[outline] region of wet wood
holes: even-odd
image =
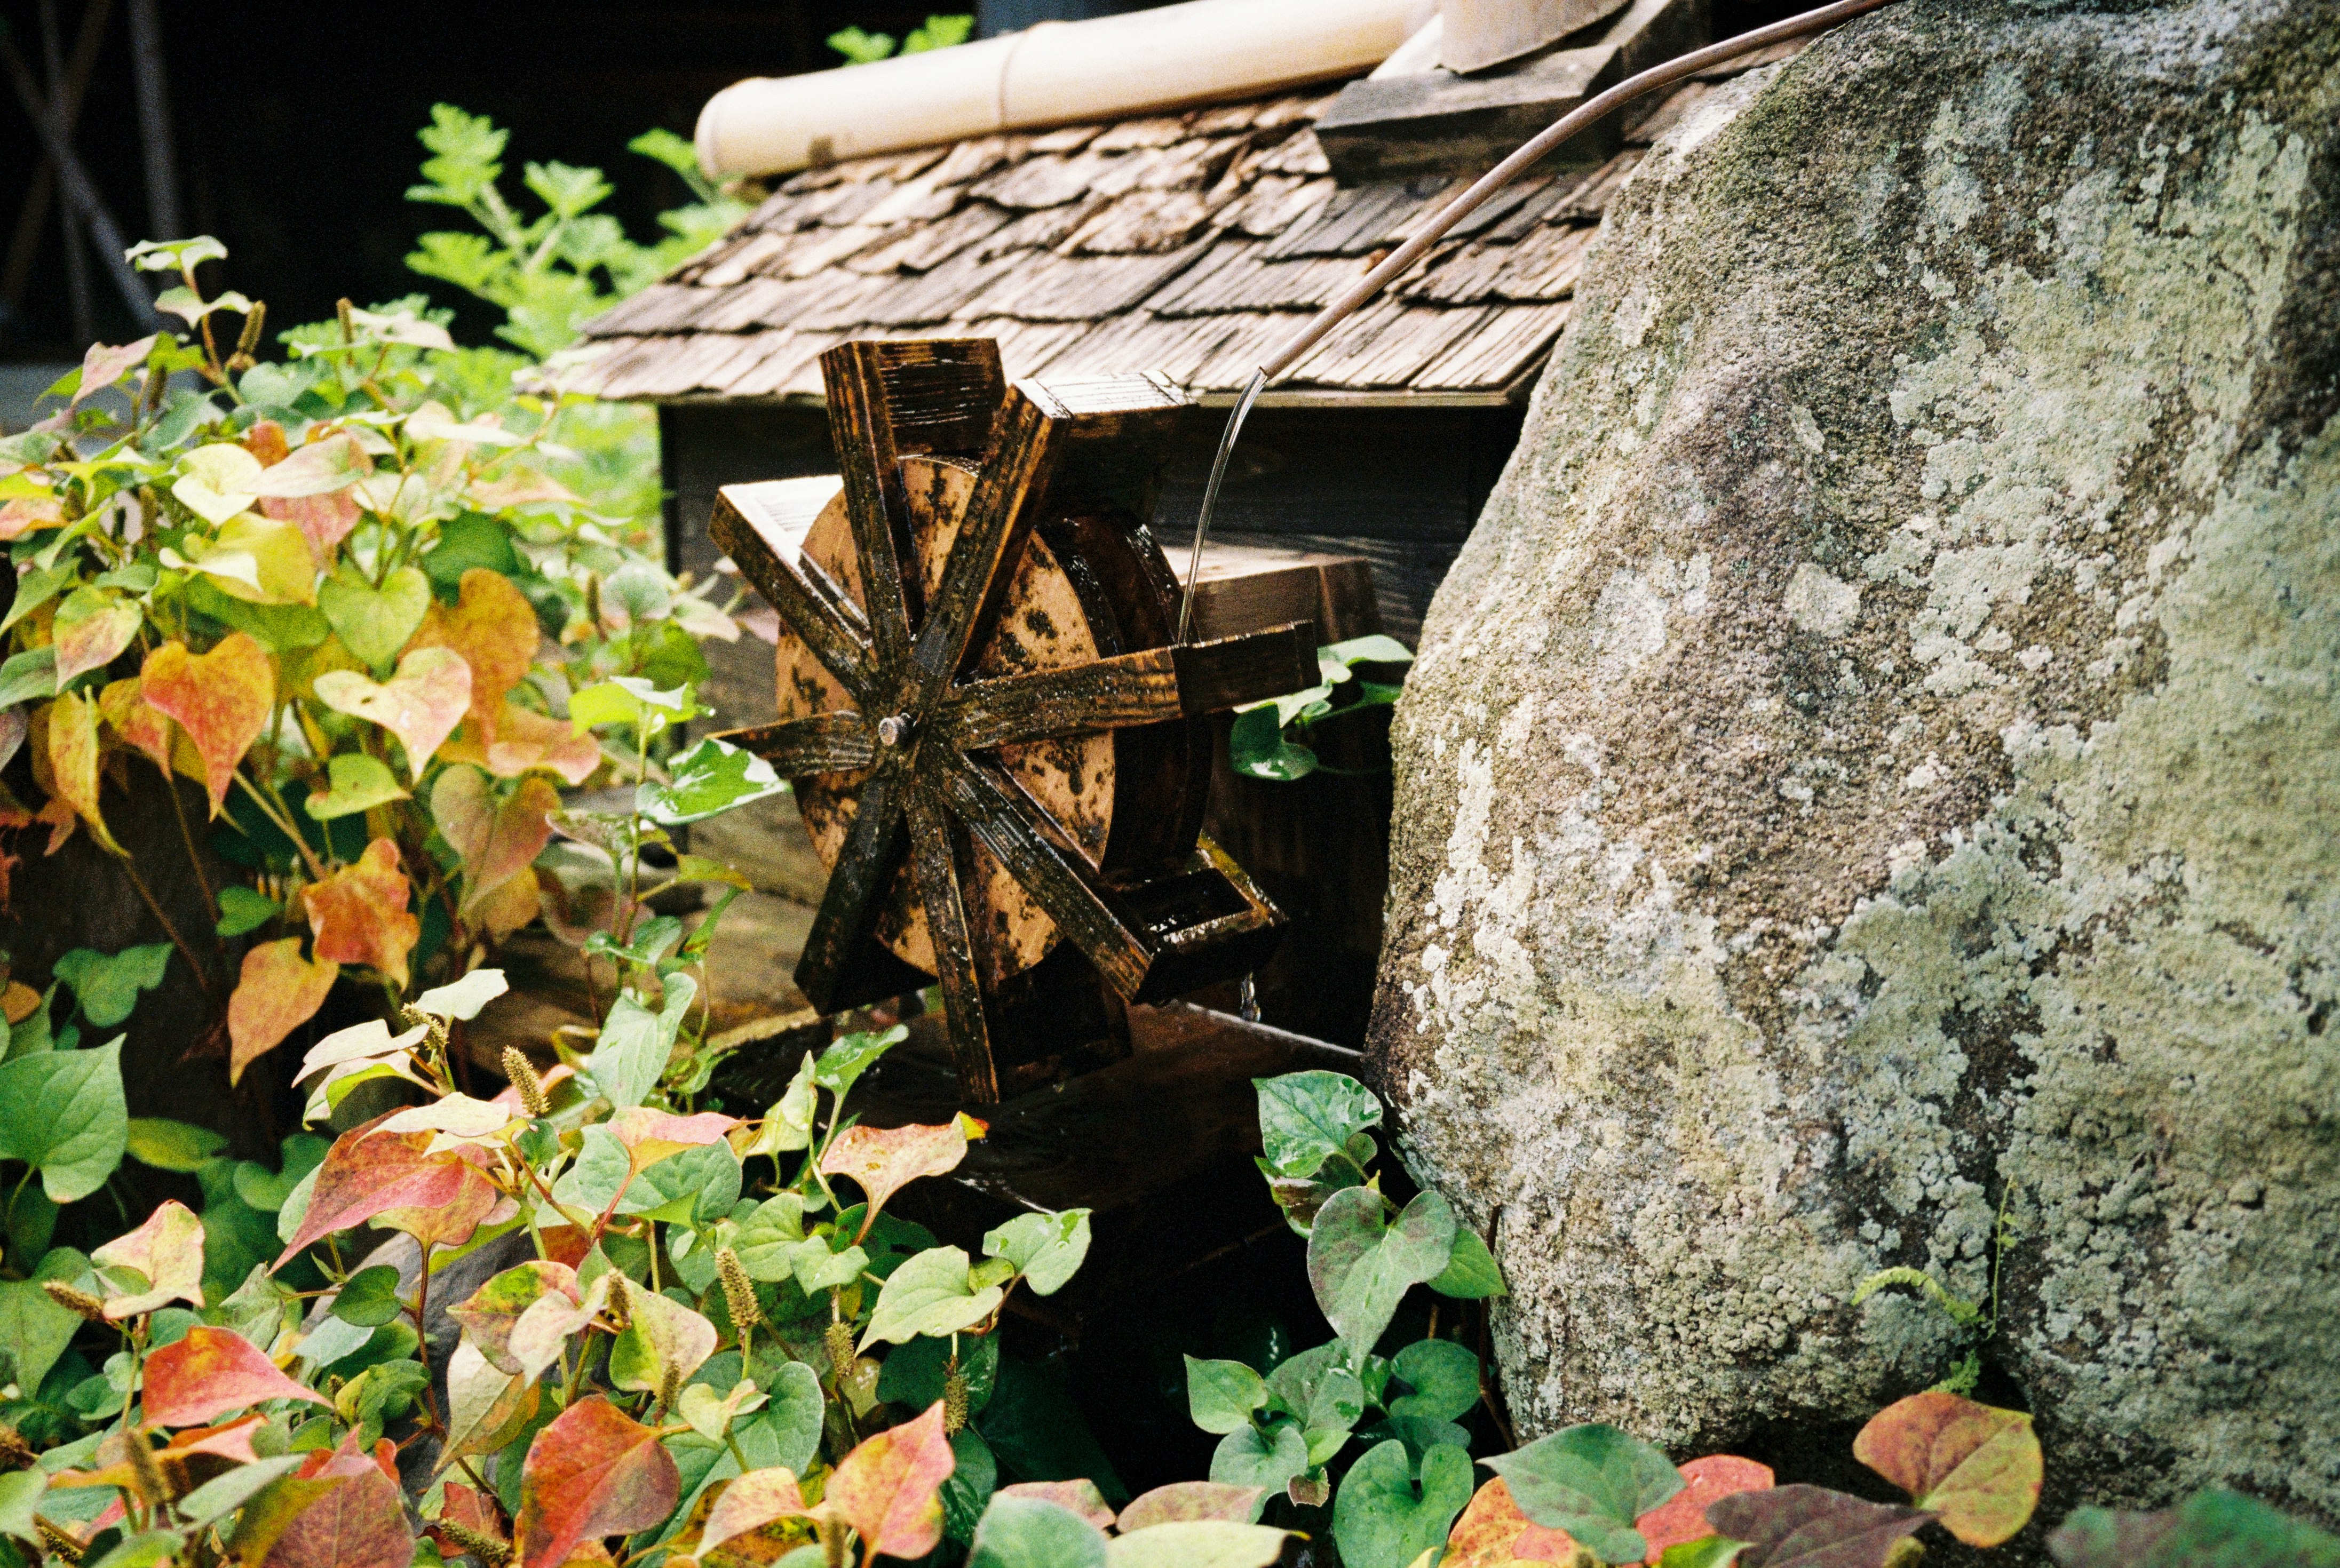
[[[772,765],[780,777],[792,779],[816,774],[857,772],[873,765],[878,756],[876,743],[859,715],[841,711],[802,719],[718,733],[714,737],[752,753]]]
[[[1305,688],[1318,680],[1314,624],[1303,622],[1247,636],[1144,651],[1079,666],[965,686],[946,707],[940,722],[955,745],[971,751],[1056,735],[1121,728],[1200,715]]]
[[[1000,1098],[998,1076],[988,1028],[988,1009],[978,977],[961,892],[961,874],[957,842],[962,835],[936,797],[922,788],[909,794],[907,815],[912,844],[912,861],[937,962],[937,974],[949,1015],[951,1049],[959,1085],[967,1095],[978,1103],[994,1103]]]
[[[803,533],[788,531],[787,515],[757,504],[783,485],[802,488],[808,481],[778,481],[767,485],[725,487],[719,493],[709,531],[739,570],[825,668],[850,694],[866,705],[871,698],[873,649],[868,623],[858,604],[817,565],[802,555]]]

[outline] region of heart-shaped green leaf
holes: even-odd
[[[46,1196],[58,1204],[74,1202],[99,1189],[123,1159],[128,1141],[128,1117],[119,1067],[120,1038],[96,1049],[79,1050],[51,1050],[0,1063],[0,1157],[16,1159],[40,1171]]]
[[[1538,1525],[1563,1531],[1606,1563],[1641,1562],[1648,1548],[1634,1522],[1683,1489],[1682,1475],[1661,1450],[1614,1427],[1596,1424],[1570,1427],[1487,1462],[1506,1482],[1520,1509]]]
[[[394,1320],[403,1308],[396,1292],[400,1275],[395,1267],[378,1265],[360,1270],[344,1284],[332,1301],[332,1315],[358,1326],[377,1327]]]
[[[1427,1284],[1435,1292],[1458,1299],[1481,1299],[1507,1294],[1501,1273],[1485,1244],[1468,1228],[1458,1225],[1452,1254],[1444,1269]]]
[[[1481,1368],[1478,1356],[1464,1346],[1451,1341],[1432,1339],[1415,1342],[1403,1347],[1393,1359],[1393,1374],[1411,1392],[1391,1395],[1385,1406],[1393,1416],[1420,1416],[1443,1421],[1457,1419],[1479,1402]]]
[[[329,821],[360,813],[390,802],[409,798],[387,765],[379,760],[359,752],[333,755],[329,762],[330,789],[308,795],[302,804],[307,814],[318,821]]]
[[[1005,1292],[996,1285],[976,1289],[969,1279],[969,1258],[957,1247],[938,1247],[917,1254],[886,1277],[863,1341],[864,1346],[877,1343],[902,1343],[919,1335],[943,1336],[967,1329],[985,1320],[998,1307]]]
[[[987,1257],[1008,1260],[1036,1295],[1052,1295],[1071,1278],[1085,1257],[1090,1243],[1090,1209],[1076,1208],[1057,1213],[1020,1215],[987,1234],[982,1244]]]
[[[378,588],[352,568],[344,567],[318,587],[318,605],[343,646],[379,674],[387,669],[419,626],[432,600],[429,578],[417,567],[404,567],[392,572]]]
[[[1420,1192],[1391,1223],[1385,1219],[1386,1199],[1370,1188],[1350,1188],[1335,1193],[1317,1214],[1306,1251],[1310,1282],[1322,1310],[1355,1358],[1369,1354],[1391,1321],[1407,1287],[1434,1278],[1445,1267],[1453,1248],[1456,1223],[1445,1199],[1434,1191]]]
[[[1281,1493],[1291,1480],[1310,1469],[1304,1439],[1296,1425],[1279,1423],[1270,1435],[1248,1425],[1225,1436],[1215,1451],[1208,1478],[1213,1482],[1239,1486],[1255,1486]]]
[[[1251,1425],[1252,1413],[1266,1404],[1268,1396],[1265,1382],[1250,1366],[1233,1360],[1202,1360],[1189,1356],[1184,1359],[1191,1418],[1203,1431],[1224,1435],[1236,1432]]]
[[[1472,1494],[1472,1464],[1465,1449],[1447,1445],[1431,1449],[1423,1458],[1418,1489],[1405,1445],[1391,1440],[1368,1450],[1348,1472],[1334,1500],[1334,1529],[1343,1563],[1353,1568],[1406,1568],[1417,1556],[1444,1542],[1453,1521],[1470,1501]]]
[[[1254,1080],[1264,1159],[1281,1174],[1294,1178],[1311,1177],[1328,1158],[1344,1152],[1351,1138],[1382,1122],[1383,1108],[1371,1090],[1354,1078],[1331,1071],[1314,1070]]]

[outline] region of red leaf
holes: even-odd
[[[667,1519],[679,1499],[680,1477],[673,1459],[659,1444],[655,1430],[633,1422],[606,1400],[596,1396],[573,1405],[536,1435],[523,1463],[521,1507],[516,1531],[522,1568],[558,1568],[581,1542],[646,1529]]]
[[[321,569],[331,561],[337,546],[354,528],[362,516],[361,507],[348,489],[332,493],[295,498],[262,497],[257,505],[262,514],[271,519],[292,522],[300,529]]]
[[[407,956],[420,936],[420,921],[407,911],[410,890],[396,845],[389,837],[372,840],[359,861],[302,890],[302,895],[315,938],[315,955],[321,960],[371,966],[402,990],[408,981]]]
[[[827,1484],[822,1508],[853,1524],[872,1553],[915,1560],[933,1551],[940,1539],[943,1515],[938,1489],[953,1472],[955,1457],[944,1430],[944,1405],[938,1401],[921,1416],[866,1439],[841,1461]]]
[[[470,710],[482,737],[491,742],[503,697],[527,676],[541,636],[532,605],[506,577],[491,570],[475,567],[464,572],[459,586],[460,606],[451,609],[435,601],[409,644],[409,648],[446,647],[461,655],[472,672]]]
[[[1093,1482],[1086,1480],[1018,1482],[997,1488],[999,1494],[1050,1503],[1086,1520],[1102,1531],[1114,1527],[1115,1514]],[[1233,1491],[1252,1491],[1248,1488],[1228,1488]],[[1241,1522],[1249,1523],[1247,1514]],[[1166,1518],[1154,1523],[1167,1523]]]
[[[1715,1533],[1705,1518],[1706,1506],[1721,1497],[1745,1492],[1765,1490],[1774,1485],[1774,1474],[1769,1466],[1732,1455],[1713,1455],[1694,1460],[1679,1467],[1685,1488],[1658,1508],[1641,1516],[1634,1524],[1648,1543],[1647,1563],[1657,1564],[1668,1546],[1704,1538]]]
[[[1257,1519],[1267,1488],[1204,1481],[1172,1483],[1142,1494],[1121,1511],[1119,1528],[1123,1533],[1160,1524],[1214,1519],[1248,1524]]]
[[[499,804],[486,778],[472,766],[448,766],[431,791],[431,810],[439,830],[461,858],[467,907],[526,870],[551,836],[550,815],[562,808],[558,792],[543,778],[525,778],[508,798]]]
[[[1938,1514],[1945,1527],[1964,1543],[1979,1547],[1996,1546],[2019,1532],[2036,1508],[2043,1476],[2042,1453],[2028,1415],[1984,1405],[1948,1393],[1927,1392],[1905,1398],[1875,1415],[1854,1441],[1854,1454],[1865,1464],[1911,1494],[1918,1506]]]
[[[260,944],[244,953],[238,985],[230,999],[228,1019],[231,1043],[231,1083],[236,1082],[252,1061],[272,1050],[322,1007],[339,972],[339,964],[329,961],[312,962],[300,955],[301,940],[296,936]]]
[[[696,1554],[703,1558],[723,1543],[778,1518],[803,1515],[807,1512],[795,1474],[785,1468],[776,1467],[749,1472],[726,1484],[706,1518]]]
[[[868,1198],[869,1214],[874,1216],[898,1188],[917,1178],[945,1173],[957,1167],[964,1158],[968,1140],[963,1126],[957,1119],[937,1126],[913,1125],[883,1129],[856,1125],[836,1138],[820,1164],[824,1174],[847,1176],[861,1187]]]
[[[213,815],[219,814],[238,762],[266,726],[273,707],[275,670],[265,650],[248,635],[234,631],[205,655],[191,656],[183,642],[168,642],[148,656],[141,669],[140,690],[147,703],[181,725],[202,758]]]
[[[520,1374],[522,1366],[509,1350],[510,1334],[522,1314],[548,1293],[558,1294],[574,1305],[581,1300],[582,1293],[571,1267],[547,1260],[528,1260],[491,1277],[462,1302],[449,1308],[449,1315],[460,1325],[491,1364],[507,1374]]]
[[[378,1131],[387,1115],[345,1132],[332,1146],[322,1166],[308,1209],[293,1240],[274,1266],[280,1268],[305,1247],[325,1236],[392,1210],[449,1207],[465,1202],[473,1187],[488,1188],[492,1202],[492,1187],[477,1169],[451,1152],[424,1157],[433,1133],[397,1134]]]
[[[505,700],[491,731],[483,735],[485,765],[498,777],[515,777],[533,768],[550,769],[572,786],[581,786],[603,761],[600,742],[591,733],[580,733],[571,723],[540,715]]]
[[[278,1398],[298,1399],[330,1405],[330,1401],[283,1375],[261,1349],[228,1329],[200,1326],[190,1328],[183,1338],[151,1354],[144,1366],[144,1413],[147,1422],[167,1426],[201,1425],[229,1411]]]
[[[269,1548],[259,1568],[408,1568],[414,1554],[414,1539],[408,1528],[398,1482],[384,1472],[377,1456],[358,1452],[347,1438],[344,1446],[330,1454],[315,1454],[297,1473],[302,1481],[335,1480],[341,1483],[294,1514]]]
[[[1535,1524],[1520,1510],[1506,1483],[1499,1476],[1482,1486],[1453,1527],[1441,1568],[1507,1568],[1514,1563],[1569,1563],[1574,1560],[1576,1545],[1564,1531]]]
[[[1933,1515],[1921,1510],[1871,1503],[1815,1485],[1795,1484],[1769,1490],[1740,1493],[1720,1498],[1708,1507],[1709,1523],[1720,1535],[1750,1543],[1738,1559],[1738,1568],[1879,1568],[1897,1543],[1923,1526]]]

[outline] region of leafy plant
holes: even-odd
[[[19,572],[0,673],[0,754],[29,747],[39,803],[0,800],[0,829],[45,828],[47,852],[85,830],[144,891],[142,872],[114,836],[102,788],[144,766],[195,780],[208,798],[211,843],[251,880],[219,891],[213,930],[171,931],[171,945],[67,956],[56,974],[76,1001],[56,1042],[75,1045],[82,1024],[109,1030],[180,956],[199,984],[247,944],[223,1008],[232,1078],[310,1019],[343,974],[381,988],[386,1011],[424,976],[458,971],[543,910],[601,909],[562,922],[575,939],[630,924],[640,901],[589,848],[539,873],[560,801],[556,786],[639,781],[660,798],[652,814],[669,823],[779,786],[766,768],[703,742],[680,783],[659,765],[645,706],[682,715],[705,668],[695,638],[738,635],[728,615],[657,565],[640,518],[605,513],[565,480],[592,481],[564,440],[580,399],[478,388],[478,368],[412,301],[286,332],[290,360],[258,360],[263,307],[233,293],[205,297],[195,269],[224,250],[201,239],[137,247],[134,261],[179,277],[160,302],[189,326],[116,348],[99,345],[51,391],[65,407],[0,450],[0,533]],[[172,794],[174,828],[192,859],[203,826]],[[128,390],[127,417],[105,412],[92,396],[110,385]],[[223,354],[218,321],[240,314],[243,326]],[[637,743],[606,749],[598,728]],[[45,1004],[18,1031],[47,1028]]]
[[[976,20],[972,14],[930,15],[924,24],[900,41],[899,54],[912,54],[956,45],[967,41]],[[868,32],[858,26],[849,26],[828,36],[827,45],[844,57],[847,66],[873,63],[895,55],[897,40],[889,34]]]
[[[800,1541],[828,1563],[925,1555],[958,1514],[963,1539],[995,1490],[998,1469],[974,1423],[999,1388],[999,1317],[1016,1291],[1050,1295],[1072,1278],[1089,1245],[1086,1211],[1025,1215],[986,1236],[980,1262],[884,1211],[905,1184],[955,1169],[981,1123],[873,1129],[846,1113],[852,1086],[904,1031],[846,1036],[805,1060],[785,1094],[759,1118],[693,1109],[705,1062],[679,1024],[694,988],[669,962],[675,934],[644,923],[605,946],[625,981],[592,1049],[541,1068],[512,1052],[511,1089],[485,1101],[455,1088],[447,1031],[502,993],[501,974],[484,969],[416,997],[403,1034],[373,1021],[321,1040],[302,1065],[320,1120],[358,1083],[392,1078],[420,1092],[420,1102],[287,1149],[280,1172],[233,1164],[199,1216],[174,1202],[89,1257],[53,1255],[5,1300],[17,1320],[39,1319],[55,1371],[28,1366],[24,1334],[10,1336],[19,1385],[42,1384],[43,1404],[10,1406],[18,1434],[54,1443],[26,1484],[0,1479],[0,1533],[93,1562],[242,1561],[293,1568],[418,1560],[417,1551],[552,1568],[612,1536],[700,1557],[750,1535],[768,1552]],[[433,1283],[450,1262],[495,1244],[519,1257],[449,1309],[459,1337],[426,1349]],[[218,1277],[223,1218],[230,1201],[269,1211],[265,1249],[240,1276]],[[1175,1493],[1139,1501],[1173,1541],[1227,1501]],[[65,1346],[84,1317],[120,1345],[98,1370]],[[1113,1518],[1095,1486],[1052,1483],[1006,1493],[1073,1500]],[[402,1500],[392,1440],[430,1472]],[[363,1228],[403,1233],[410,1246],[363,1256]],[[748,1197],[748,1169],[767,1160],[774,1181]],[[410,1499],[431,1543],[419,1549],[406,1523]]]
[[[1365,680],[1355,674],[1359,665],[1400,666],[1412,663],[1413,654],[1391,637],[1374,635],[1318,648],[1321,682],[1316,686],[1237,708],[1230,736],[1230,764],[1242,775],[1274,781],[1293,781],[1320,771],[1336,774],[1365,771],[1336,768],[1322,762],[1305,741],[1322,725],[1394,705],[1402,685]]]
[[[1905,1266],[1889,1267],[1872,1274],[1859,1283],[1850,1300],[1856,1307],[1880,1291],[1894,1287],[1909,1287],[1946,1317],[1957,1332],[1959,1357],[1935,1390],[1963,1395],[1972,1394],[1981,1376],[1981,1348],[1997,1333],[2001,1273],[2014,1234],[2007,1207],[2012,1188],[2003,1194],[1993,1228],[1988,1294],[1985,1302],[1973,1302],[1958,1296],[1926,1271]]]
[[[1383,1196],[1371,1171],[1383,1108],[1365,1086],[1343,1074],[1317,1070],[1257,1081],[1265,1175],[1293,1228],[1307,1237],[1310,1284],[1337,1338],[1264,1369],[1237,1362],[1186,1360],[1190,1415],[1200,1427],[1223,1435],[1210,1468],[1213,1483],[1284,1492],[1296,1504],[1334,1504],[1334,1530],[1344,1561],[1362,1568],[1404,1568],[1423,1547],[1439,1542],[1472,1494],[1469,1435],[1456,1422],[1482,1401],[1479,1357],[1461,1343],[1433,1336],[1405,1345],[1385,1358],[1375,1352],[1409,1289],[1421,1284],[1443,1296],[1474,1300],[1502,1293],[1501,1278],[1483,1246],[1435,1192],[1423,1192],[1401,1208]],[[1355,1436],[1367,1444],[1334,1490],[1332,1469]]]
[[[694,201],[659,215],[667,235],[649,246],[631,241],[617,218],[595,211],[614,191],[599,169],[551,162],[525,163],[522,182],[544,210],[527,218],[500,190],[508,131],[443,102],[432,107],[432,123],[418,133],[431,156],[422,165],[423,182],[408,189],[409,200],[452,207],[471,217],[480,232],[433,231],[421,235],[407,265],[421,275],[448,281],[505,310],[507,320],[497,334],[539,360],[571,344],[583,321],[663,275],[725,234],[747,214],[749,205],[712,186],[699,171],[692,143],[669,131],[656,129],[633,138],[628,148],[670,169],[685,182]]]

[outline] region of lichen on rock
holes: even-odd
[[[1993,1363],[2036,1411],[2050,1455],[2050,1500],[2158,1501],[2216,1479],[2340,1520],[2340,1031],[2325,1028],[2340,1000],[2340,7],[2306,1],[1908,0],[1703,103],[1663,141],[1613,205],[1515,458],[1431,613],[1396,725],[1399,788],[1389,926],[1373,1044],[1412,1168],[1488,1235],[1514,1291],[1496,1317],[1505,1390],[1526,1433],[1599,1418],[1701,1452],[1783,1422],[1848,1422],[1941,1376],[1954,1342],[1946,1318],[1907,1298],[1849,1299],[1870,1271],[1909,1264],[1981,1300],[2002,1204],[2011,1234]]]

